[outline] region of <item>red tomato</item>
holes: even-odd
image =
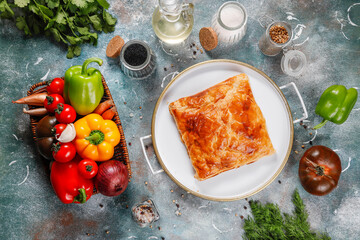
[[[83,177],[87,179],[91,179],[91,178],[95,177],[98,171],[98,166],[96,162],[90,159],[84,159],[78,163],[78,169],[80,173]]]
[[[314,195],[320,196],[325,195],[331,192],[337,185],[340,177],[341,171],[341,162],[339,156],[332,150],[324,146],[313,146],[306,151],[300,161],[299,166],[299,176],[301,183],[305,190]]]
[[[59,123],[61,124],[56,124],[52,129],[51,131],[54,135],[56,138],[59,138],[61,134],[65,129],[67,126],[67,124]]]
[[[53,152],[52,154],[54,159],[59,162],[68,162],[72,160],[76,155],[76,149],[72,142],[66,143],[61,143],[59,142],[53,145]]]
[[[46,89],[48,93],[49,94],[58,94],[63,95],[64,85],[64,80],[60,78],[56,78],[48,82],[48,87],[47,85]]]
[[[55,111],[55,116],[58,122],[67,124],[70,123],[74,122],[76,118],[76,112],[72,106],[67,104],[61,103],[60,103]]]
[[[62,103],[64,104],[65,102],[62,96],[58,94],[51,94],[45,97],[47,98],[44,101],[44,106],[48,112],[53,113],[54,113],[55,109],[56,109],[58,104]]]

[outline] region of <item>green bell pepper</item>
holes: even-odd
[[[336,124],[340,124],[344,123],[347,119],[357,100],[358,94],[357,90],[353,88],[347,89],[342,85],[333,85],[326,89],[321,96],[314,112],[324,118],[322,122],[314,127],[314,129],[318,129],[325,125],[328,120]]]
[[[103,96],[104,92],[102,81],[102,76],[99,70],[92,68],[87,68],[88,64],[95,62],[101,66],[103,62],[100,58],[94,58],[90,58],[84,61],[83,65],[78,65],[70,67],[65,73],[65,80],[64,91],[63,93],[65,101],[71,105],[79,115],[85,115],[90,113],[97,107],[101,100]]]

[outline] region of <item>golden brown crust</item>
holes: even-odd
[[[260,109],[256,103],[251,90],[247,74],[240,74],[213,86],[197,94],[177,100],[169,104],[169,111],[174,118],[182,140],[186,147],[194,168],[196,172],[195,177],[199,180],[204,180],[229,170],[254,162],[263,157],[271,154],[275,152],[266,128],[266,123]]]

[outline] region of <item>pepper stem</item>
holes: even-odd
[[[315,129],[315,130],[320,128],[324,126],[328,121],[329,120],[323,119],[323,121],[314,127],[312,128]]]
[[[89,74],[87,72],[87,68],[88,64],[93,63],[91,62],[95,62],[97,63],[101,66],[103,64],[103,60],[99,58],[93,57],[94,58],[90,58],[86,60],[85,60],[82,66],[82,70],[81,75],[85,75]]]
[[[104,137],[105,137],[104,133],[99,130],[93,130],[91,131],[89,136],[84,139],[88,140],[91,144],[95,145],[98,145],[104,141]]]
[[[73,202],[85,203],[86,201],[87,196],[84,188],[80,188],[79,190],[78,188],[79,194],[80,195],[78,195],[74,198]]]

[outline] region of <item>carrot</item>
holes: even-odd
[[[112,120],[112,119],[117,111],[116,107],[114,106],[104,112],[102,115],[103,119],[106,120]]]
[[[114,104],[113,100],[109,99],[111,100],[107,100],[99,104],[95,110],[94,109],[93,113],[97,113],[97,114],[101,115],[107,110],[114,105]]]
[[[44,92],[44,93],[33,94],[11,102],[18,104],[26,104],[36,106],[43,106],[44,101],[46,97],[48,94]]]
[[[25,108],[23,108],[23,113],[28,114],[31,116],[44,116],[49,112],[44,108],[36,108],[28,110]]]

